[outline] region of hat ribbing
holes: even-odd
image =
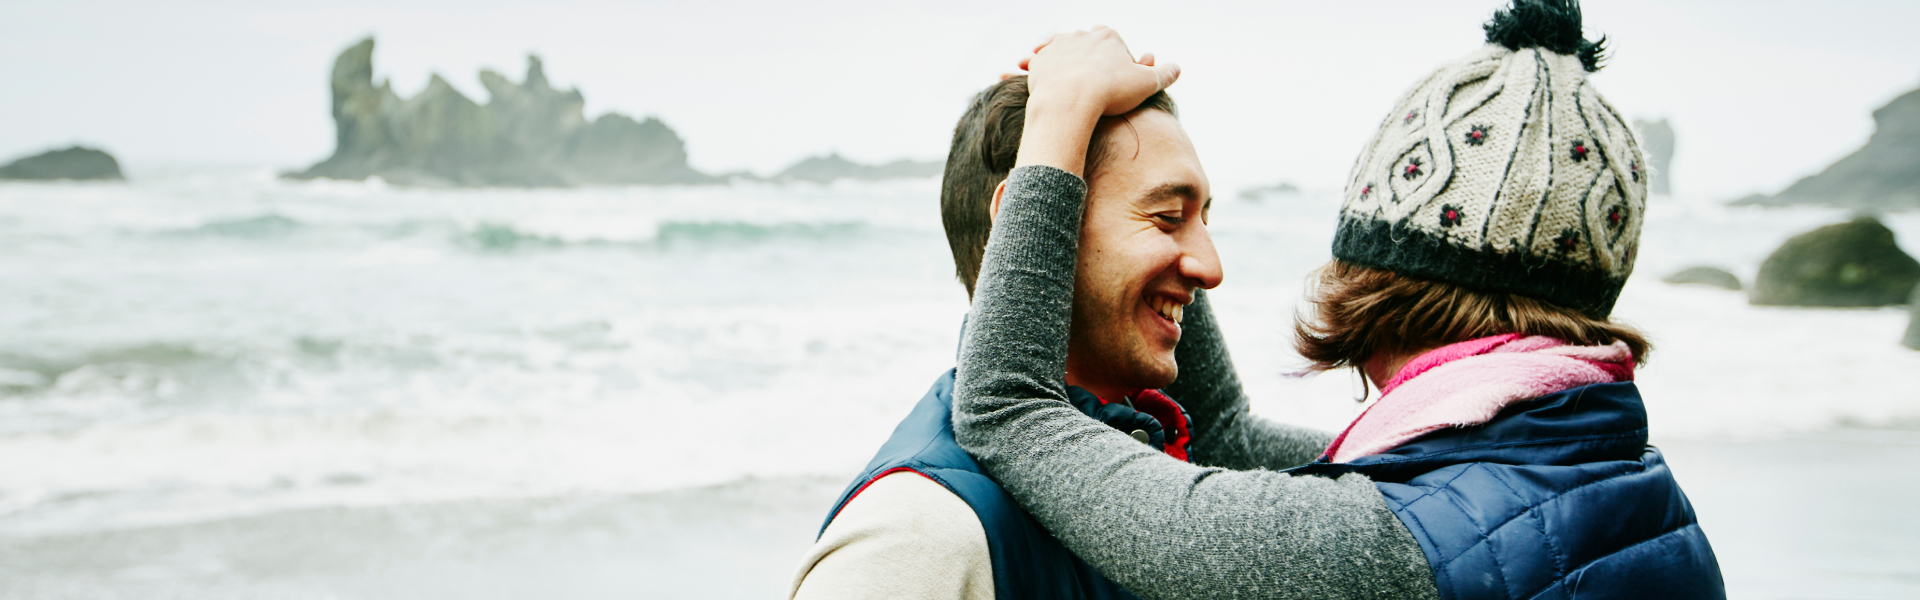
[[[1344,261],[1487,291],[1518,293],[1603,318],[1609,314],[1633,266],[1647,192],[1643,152],[1626,123],[1587,81],[1589,66],[1596,66],[1599,45],[1580,39],[1578,5],[1568,0],[1521,0],[1486,26],[1490,44],[1422,80],[1399,102],[1357,162],[1348,185],[1333,254]],[[1573,45],[1565,43],[1570,9]]]

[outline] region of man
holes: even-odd
[[[1173,381],[1178,371],[1174,356],[1183,310],[1198,289],[1218,286],[1223,274],[1205,225],[1210,186],[1170,99],[1163,93],[1096,124],[1084,157],[1088,194],[1071,305],[1056,307],[1072,314],[1066,377],[1077,409],[1183,461],[1191,429],[1182,408],[1157,390]],[[950,418],[953,371],[943,375],[839,500],[794,580],[793,598],[1135,598],[1084,564],[1021,510],[954,442]],[[975,98],[957,126],[943,181],[942,212],[959,279],[972,295],[1004,184],[1020,147],[1029,94],[1024,76],[997,82]]]
[[[1116,33],[1103,29],[1059,35],[1027,61],[1034,90],[1025,134],[1048,144],[1022,144],[980,272],[952,395],[954,438],[1037,521],[1088,564],[1142,596],[1155,598],[1402,599],[1634,598],[1725,599],[1724,581],[1701,523],[1659,450],[1647,444],[1648,415],[1632,375],[1648,347],[1643,334],[1609,317],[1632,268],[1647,198],[1643,153],[1626,123],[1587,78],[1599,68],[1601,44],[1583,38],[1581,13],[1575,0],[1516,0],[1484,25],[1487,44],[1425,77],[1399,100],[1356,162],[1343,201],[1330,262],[1308,283],[1307,312],[1296,315],[1296,348],[1319,369],[1353,366],[1381,393],[1338,437],[1295,430],[1252,416],[1203,294],[1195,301],[1180,346],[1181,378],[1167,389],[1191,409],[1198,437],[1192,463],[1169,459],[1066,407],[1065,351],[1074,324],[1053,306],[1072,302],[1075,234],[1086,189],[1078,153],[1107,105],[1130,105],[1167,85],[1141,71]],[[1319,459],[1307,463],[1297,448],[1317,437]]]

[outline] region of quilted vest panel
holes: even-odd
[[[1724,585],[1716,559],[1688,501],[1656,448],[1648,446],[1645,408],[1633,383],[1611,383],[1574,388],[1511,407],[1483,426],[1439,431],[1391,451],[1341,464],[1315,463],[1293,470],[1295,474],[1333,476],[1357,472],[1373,478],[1389,506],[1419,541],[1433,570],[1442,597],[1451,600],[1510,599],[1725,599]]]
[[[1135,596],[1094,570],[1055,539],[1002,490],[955,441],[951,421],[951,396],[955,372],[947,371],[900,424],[867,467],[844,491],[821,527],[822,533],[844,506],[870,482],[897,470],[908,469],[926,476],[952,491],[972,508],[986,532],[994,575],[995,597],[1000,600],[1053,600],[1057,599],[1138,600]]]

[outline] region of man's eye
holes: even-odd
[[[1158,213],[1154,215],[1158,220],[1164,223],[1176,226],[1186,222],[1182,212],[1170,212],[1168,213]]]

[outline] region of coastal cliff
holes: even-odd
[[[392,90],[391,81],[374,84],[372,62],[374,43],[371,37],[345,50],[337,59],[331,75],[332,113],[336,123],[336,149],[331,157],[303,171],[284,175],[296,179],[323,178],[361,180],[375,176],[396,184],[446,186],[510,186],[533,187],[608,184],[702,184],[722,181],[689,167],[683,140],[664,123],[651,117],[639,121],[610,112],[589,121],[583,114],[584,101],[579,89],[561,91],[550,86],[539,58],[530,55],[526,75],[519,84],[489,69],[479,75],[491,98],[484,105],[470,100],[436,74],[422,93],[403,99]]]
[[[1802,179],[1774,196],[1755,195],[1735,201],[1736,205],[1778,206],[1810,204],[1862,209],[1920,209],[1920,88],[1901,96],[1873,113],[1877,128],[1864,147],[1831,165],[1821,173]]]

